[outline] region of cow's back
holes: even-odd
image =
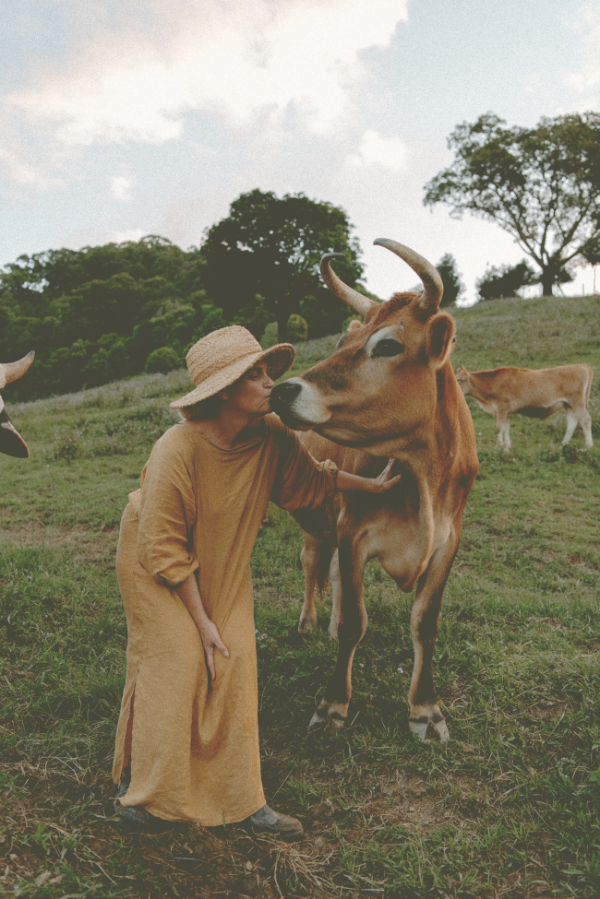
[[[521,412],[528,415],[534,415],[533,410],[549,409],[559,403],[568,403],[579,400],[587,393],[592,374],[591,368],[585,364],[573,364],[537,370],[514,367],[504,367],[488,371],[470,372],[473,397],[480,403],[502,405],[510,412]],[[544,417],[539,411],[537,415]]]

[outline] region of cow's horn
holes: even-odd
[[[330,259],[335,258],[345,258],[343,254],[339,253],[329,253],[323,255],[320,265],[321,274],[325,283],[332,292],[340,299],[362,316],[366,316],[373,304],[369,299],[357,291],[343,283],[331,268]]]
[[[35,353],[32,351],[24,357],[16,362],[0,364],[0,388],[20,378],[28,370],[34,359]]]
[[[423,283],[424,289],[419,305],[432,312],[437,312],[443,293],[443,285],[442,280],[436,268],[426,259],[415,251],[404,245],[390,239],[380,238],[375,240],[373,244],[385,247],[405,261],[419,277]]]

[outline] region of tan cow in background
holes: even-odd
[[[564,408],[567,418],[567,429],[562,442],[563,447],[569,443],[578,424],[582,427],[587,448],[592,448],[591,418],[588,408],[593,376],[592,368],[586,364],[572,364],[552,368],[536,370],[513,367],[505,367],[489,370],[470,372],[461,366],[457,369],[456,377],[464,395],[473,397],[483,410],[496,417],[497,427],[497,445],[507,451],[511,446],[509,431],[509,415],[517,413],[530,417],[545,419]]]
[[[287,426],[308,432],[301,440],[318,460],[332,459],[341,469],[368,477],[378,476],[391,457],[395,460],[394,473],[402,473],[402,481],[385,494],[336,493],[331,516],[323,510],[293,514],[306,532],[302,557],[307,589],[300,630],[307,631],[315,628],[314,586],[329,568],[333,594],[332,628],[338,635],[337,664],[310,726],[316,727],[330,721],[337,727],[346,721],[351,693],[351,669],[355,650],[366,629],[367,619],[363,593],[364,564],[375,557],[404,593],[416,592],[410,623],[415,657],[409,696],[411,731],[423,740],[432,727],[442,741],[448,740],[448,728],[436,699],[432,666],[444,588],[459,544],[464,508],[478,469],[474,428],[467,404],[457,384],[449,357],[456,329],[452,317],[439,309],[443,286],[438,271],[418,253],[394,241],[381,238],[374,242],[401,257],[423,281],[424,293],[397,293],[386,303],[376,303],[341,282],[330,266],[331,253],[322,258],[321,273],[333,293],[366,319],[364,325],[355,322],[341,338],[335,353],[303,374],[274,387],[271,404]]]
[[[29,449],[24,441],[13,425],[4,406],[4,403],[0,395],[0,452],[11,456],[25,458],[29,458]],[[0,389],[24,375],[34,360],[35,352],[31,352],[21,360],[11,363],[0,363]]]

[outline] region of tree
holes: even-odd
[[[455,258],[452,254],[446,253],[439,261],[436,267],[442,279],[444,290],[442,300],[440,305],[443,307],[454,305],[457,300],[464,292],[464,286],[460,279]]]
[[[600,233],[599,235],[589,240],[582,249],[582,255],[588,264],[595,265],[600,264]]]
[[[306,320],[298,314],[294,313],[289,318],[287,324],[287,335],[289,342],[294,344],[304,342],[308,339],[308,326]]]
[[[285,340],[289,314],[301,312],[308,321],[313,337],[318,330],[319,306],[324,303],[339,310],[340,322],[346,312],[340,304],[334,304],[321,282],[319,272],[320,256],[326,252],[342,252],[346,258],[337,262],[337,270],[346,283],[353,285],[362,273],[358,242],[351,235],[352,228],[345,211],[329,203],[312,200],[301,194],[288,194],[279,199],[273,192],[264,192],[256,189],[239,197],[231,204],[229,216],[210,228],[201,249],[206,263],[203,274],[208,292],[231,320],[244,308],[254,303],[256,295],[261,295],[269,319],[277,320],[279,340]],[[311,321],[301,303],[304,297],[318,297]],[[255,327],[259,337],[265,329],[264,314]]]
[[[425,186],[424,205],[447,204],[451,209],[451,216],[460,217],[466,211],[500,225],[539,267],[543,294],[552,295],[552,287],[564,279],[566,265],[581,258],[582,250],[600,235],[600,113],[589,112],[541,119],[535,128],[507,128],[504,121],[491,113],[482,116],[473,124],[463,123],[457,126],[448,139],[448,146],[456,152],[453,164],[440,172]]]
[[[182,367],[182,361],[178,354],[170,347],[160,347],[149,354],[144,371],[148,373],[167,373],[175,369]]]
[[[518,290],[522,287],[539,283],[539,279],[525,261],[523,260],[515,266],[505,265],[500,267],[488,266],[481,279],[476,282],[479,298],[485,300],[507,297],[518,296]]]
[[[168,346],[181,358],[189,346],[206,333],[227,323],[226,316],[211,303],[204,289],[204,260],[199,249],[192,247],[185,251],[160,236],[149,235],[136,242],[113,243],[79,250],[57,249],[29,256],[25,255],[0,269],[0,359],[18,358],[35,348],[38,378],[20,380],[7,389],[10,400],[34,398],[58,391],[79,389],[82,385],[93,386],[143,371],[148,355],[154,350]]]

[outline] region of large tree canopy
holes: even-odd
[[[207,232],[202,251],[206,266],[205,275],[207,291],[232,321],[239,315],[251,328],[253,305],[258,316],[254,330],[261,333],[267,321],[277,320],[279,340],[285,340],[287,322],[291,313],[299,313],[309,321],[311,337],[334,332],[346,316],[346,309],[333,299],[320,280],[319,261],[324,252],[341,252],[347,257],[336,265],[345,283],[353,285],[362,274],[358,243],[351,235],[351,227],[345,211],[329,203],[314,201],[301,194],[289,194],[279,198],[273,193],[256,189],[239,197],[231,204],[229,216],[216,224]]]
[[[511,235],[519,245],[539,267],[543,294],[551,295],[553,286],[565,280],[565,264],[585,256],[585,249],[594,246],[600,234],[600,113],[589,112],[542,119],[535,128],[507,128],[503,120],[490,113],[482,116],[473,124],[463,123],[457,126],[448,139],[449,148],[455,151],[454,164],[440,172],[426,185],[424,203],[429,206],[442,202],[450,207],[452,216],[460,217],[466,211],[496,223]]]

